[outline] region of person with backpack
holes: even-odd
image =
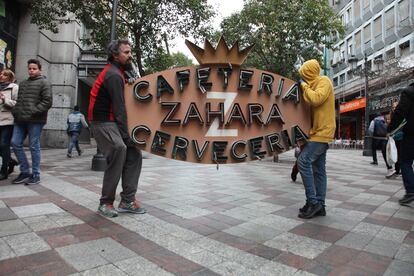
[[[387,162],[386,158],[387,130],[387,124],[385,120],[385,115],[379,115],[372,120],[369,127],[368,131],[372,136],[372,152],[373,162],[370,163],[373,165],[378,165],[377,154],[376,150],[380,149],[386,165],[388,170],[386,177],[389,177],[389,175],[393,175],[394,171],[391,166]]]
[[[75,146],[79,156],[80,156],[82,152],[79,146],[79,142],[78,141],[80,133],[81,133],[82,127],[88,128],[88,125],[83,114],[79,111],[79,106],[75,105],[74,107],[74,111],[72,112],[68,115],[67,124],[67,132],[70,138],[69,142],[68,147],[67,157],[70,158],[72,157],[72,150],[74,146]]]

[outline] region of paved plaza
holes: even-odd
[[[103,173],[89,170],[95,149],[89,148],[81,157],[67,158],[65,150],[47,149],[43,151],[41,184],[34,186],[12,185],[9,180],[0,182],[0,275],[198,275],[414,275],[414,207],[401,207],[397,201],[404,193],[401,179],[386,180],[384,176],[386,170],[382,159],[379,166],[368,165],[371,159],[354,150],[328,150],[328,173],[327,216],[304,220],[297,218],[298,209],[304,204],[304,190],[299,176],[297,184],[290,181],[290,172],[294,159],[292,151],[281,155],[279,164],[266,160],[230,165],[221,165],[218,171],[214,165],[201,165],[171,160],[146,154],[139,186],[138,197],[149,212],[144,215],[120,214],[118,218],[108,219],[96,214]]]

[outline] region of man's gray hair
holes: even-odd
[[[113,55],[115,55],[119,54],[119,49],[120,45],[125,44],[126,44],[131,46],[131,42],[129,40],[125,39],[115,39],[117,40],[113,40],[108,44],[106,52],[107,54],[107,60],[109,61],[113,61]]]

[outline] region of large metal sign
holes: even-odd
[[[282,152],[290,148],[299,140],[305,139],[310,127],[310,108],[304,102],[296,82],[273,73],[251,68],[244,69],[240,66],[250,49],[239,51],[237,44],[229,50],[222,38],[215,50],[207,40],[204,50],[191,43],[187,43],[201,65],[189,67],[177,68],[148,75],[137,80],[134,84],[126,86],[125,95],[129,131],[135,143],[142,149],[168,158],[201,163],[229,163],[253,160]]]

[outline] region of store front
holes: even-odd
[[[16,1],[10,0],[0,0],[0,69],[7,68],[15,71],[16,49],[17,44],[18,26],[19,18],[18,5]]]
[[[339,110],[337,118],[337,133],[336,137],[339,139],[356,140],[362,140],[362,131],[363,119],[365,111],[365,98],[360,98],[339,104]]]

